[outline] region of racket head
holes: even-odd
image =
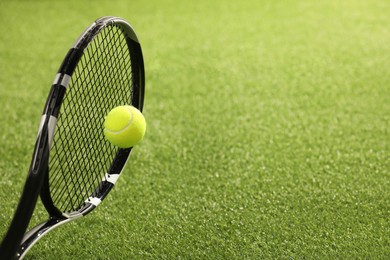
[[[105,139],[103,132],[104,116],[113,108],[120,105],[131,105],[142,111],[145,88],[144,66],[141,48],[137,36],[129,23],[119,17],[103,17],[97,20],[82,33],[68,52],[55,78],[44,109],[44,116],[49,126],[50,153],[47,173],[44,180],[41,192],[42,201],[51,216],[61,218],[75,218],[87,214],[99,204],[113,187],[121,172],[133,148],[123,149],[115,147]]]

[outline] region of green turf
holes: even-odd
[[[106,15],[120,16],[130,21],[138,33],[144,52],[147,87],[144,113],[148,123],[146,139],[135,149],[129,164],[114,189],[98,209],[85,218],[61,227],[47,235],[29,253],[26,259],[93,259],[170,258],[232,259],[237,258],[326,259],[389,259],[390,252],[390,2],[374,0],[273,1],[269,0],[131,1],[0,1],[0,101],[2,112],[0,116],[0,236],[5,233],[19,197],[30,161],[41,111],[54,76],[67,50],[82,31],[96,18]],[[46,217],[41,204],[32,222],[37,223]]]

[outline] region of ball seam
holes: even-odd
[[[129,128],[133,121],[134,116],[131,110],[127,107],[126,108],[129,112],[131,116],[131,117],[128,124],[124,127],[121,129],[117,131],[113,131],[109,129],[106,126],[105,130],[110,133],[115,134],[119,134],[125,131]]]

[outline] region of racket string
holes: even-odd
[[[98,196],[100,185],[118,149],[105,140],[103,130],[104,116],[115,106],[126,104],[130,104],[133,81],[132,76],[130,55],[123,32],[117,26],[106,26],[94,39],[84,51],[84,53],[75,70],[65,95],[59,116],[50,157],[49,170],[49,183],[51,196],[55,206],[62,212],[76,211],[82,207],[89,196]]]

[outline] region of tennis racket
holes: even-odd
[[[127,104],[131,105],[142,111],[145,91],[144,82],[144,67],[141,46],[133,29],[125,20],[115,17],[102,17],[96,21],[83,32],[68,52],[55,78],[47,99],[40,122],[37,138],[27,179],[13,219],[0,247],[0,259],[20,259],[44,235],[54,228],[84,216],[96,208],[113,187],[126,163],[132,148],[124,149],[117,148],[105,140],[103,130],[104,116],[114,107]],[[49,219],[26,232],[39,195],[49,215]]]

